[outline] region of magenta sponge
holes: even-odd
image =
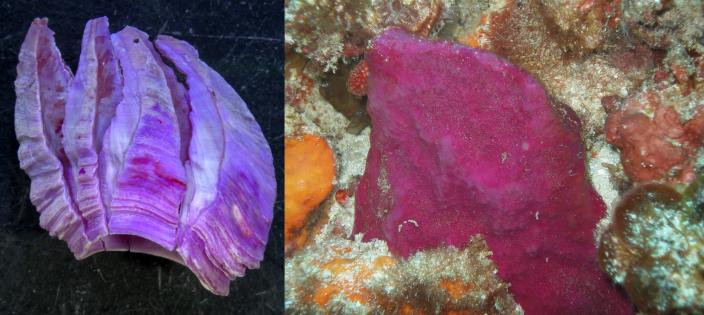
[[[406,257],[420,250],[449,245],[463,247],[474,234],[482,234],[486,239],[501,277],[511,283],[510,290],[527,314],[628,314],[633,312],[631,305],[599,269],[593,230],[605,212],[605,205],[593,189],[585,175],[584,149],[580,139],[578,121],[568,108],[552,105],[542,86],[528,73],[491,53],[450,43],[430,41],[414,37],[398,29],[392,29],[380,34],[367,53],[369,72],[368,108],[372,121],[371,146],[365,172],[357,189],[354,233],[364,233],[365,241],[376,238],[386,240],[392,252]]]

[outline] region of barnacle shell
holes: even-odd
[[[109,33],[107,19],[103,17],[89,21],[85,28],[79,64],[75,77],[63,62],[46,19],[34,19],[21,49],[17,69],[15,122],[17,138],[20,143],[19,155],[20,165],[32,180],[30,197],[40,214],[40,225],[53,236],[65,241],[78,260],[100,251],[132,251],[162,256],[183,264],[192,270],[206,288],[216,294],[228,295],[230,280],[243,275],[247,268],[257,268],[262,259],[271,223],[276,188],[271,152],[259,126],[241,98],[224,79],[200,60],[196,50],[187,43],[167,36],[159,36],[154,46],[146,34],[130,26],[114,34]],[[185,83],[177,80],[177,72],[185,76]],[[165,64],[166,59],[175,69]]]

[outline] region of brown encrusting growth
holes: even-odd
[[[339,61],[347,61],[351,58],[363,55],[369,40],[389,26],[397,26],[419,35],[428,36],[437,24],[442,14],[444,1],[440,0],[392,0],[382,4],[372,0],[355,1],[335,0],[316,0],[314,1],[291,1],[286,5],[287,14],[285,26],[286,30],[286,43],[287,47],[317,63],[326,71],[336,71]]]
[[[619,18],[619,1],[601,0],[590,1],[568,0],[546,0],[534,1],[510,0],[502,9],[490,15],[488,19],[488,31],[485,35],[487,44],[481,46],[509,59],[532,73],[538,73],[547,66],[569,61],[586,55],[602,48],[614,26],[614,22]]]

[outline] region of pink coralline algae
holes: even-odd
[[[364,233],[364,240],[385,239],[393,253],[408,256],[418,251],[447,245],[464,247],[472,235],[480,234],[485,237],[498,268],[499,276],[511,283],[510,290],[527,314],[632,314],[632,306],[599,269],[593,231],[605,211],[605,205],[585,177],[584,149],[578,132],[579,124],[572,112],[558,105],[553,107],[541,85],[526,72],[491,53],[449,43],[428,41],[414,37],[398,29],[391,29],[379,36],[368,51],[366,59],[369,65],[368,109],[372,120],[371,146],[365,172],[357,189],[354,233]]]
[[[230,280],[243,275],[246,268],[257,268],[262,259],[272,218],[275,184],[271,152],[259,127],[244,102],[222,77],[200,60],[195,49],[186,43],[167,36],[158,36],[155,47],[144,32],[128,26],[118,33],[110,34],[106,17],[88,21],[85,29],[79,64],[75,77],[63,62],[46,19],[34,19],[21,49],[17,68],[15,122],[20,164],[31,179],[30,198],[40,214],[40,225],[53,236],[65,241],[78,260],[101,251],[132,251],[162,256],[183,264],[192,270],[207,289],[217,294],[228,295]],[[185,77],[185,84],[177,80],[177,71]],[[165,64],[162,58],[175,66],[175,70]]]
[[[621,160],[626,175],[635,182],[645,182],[659,180],[688,183],[695,179],[695,173],[696,153],[704,143],[704,108],[700,107],[689,120],[682,122],[682,118],[673,106],[668,106],[656,90],[646,90],[626,100],[620,109],[612,109],[606,121],[605,130],[608,142],[612,144],[621,150]]]

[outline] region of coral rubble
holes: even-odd
[[[496,268],[490,258],[491,254],[482,238],[474,235],[462,251],[455,248],[445,248],[422,252],[402,260],[393,257],[382,242],[365,243],[342,239],[330,239],[314,244],[286,262],[286,276],[287,312],[294,314],[322,313],[329,309],[341,314],[379,313],[394,314],[523,314],[521,307],[515,302],[508,289],[508,285],[496,276]]]
[[[704,175],[687,187],[656,183],[641,185],[627,193],[616,209],[613,223],[602,238],[600,248],[600,259],[603,267],[617,283],[623,285],[631,300],[637,305],[639,310],[646,314],[704,314]]]
[[[369,64],[369,110],[373,126],[367,167],[357,190],[354,233],[364,233],[365,241],[376,238],[386,240],[392,252],[406,257],[420,250],[447,245],[464,246],[469,236],[479,233],[485,236],[501,278],[511,282],[511,291],[528,314],[627,314],[632,312],[630,303],[612,286],[598,267],[592,232],[604,213],[605,205],[587,182],[578,120],[570,110],[561,106],[552,107],[541,85],[523,70],[489,53],[450,43],[425,41],[397,29],[387,31],[376,39],[366,58]]]

